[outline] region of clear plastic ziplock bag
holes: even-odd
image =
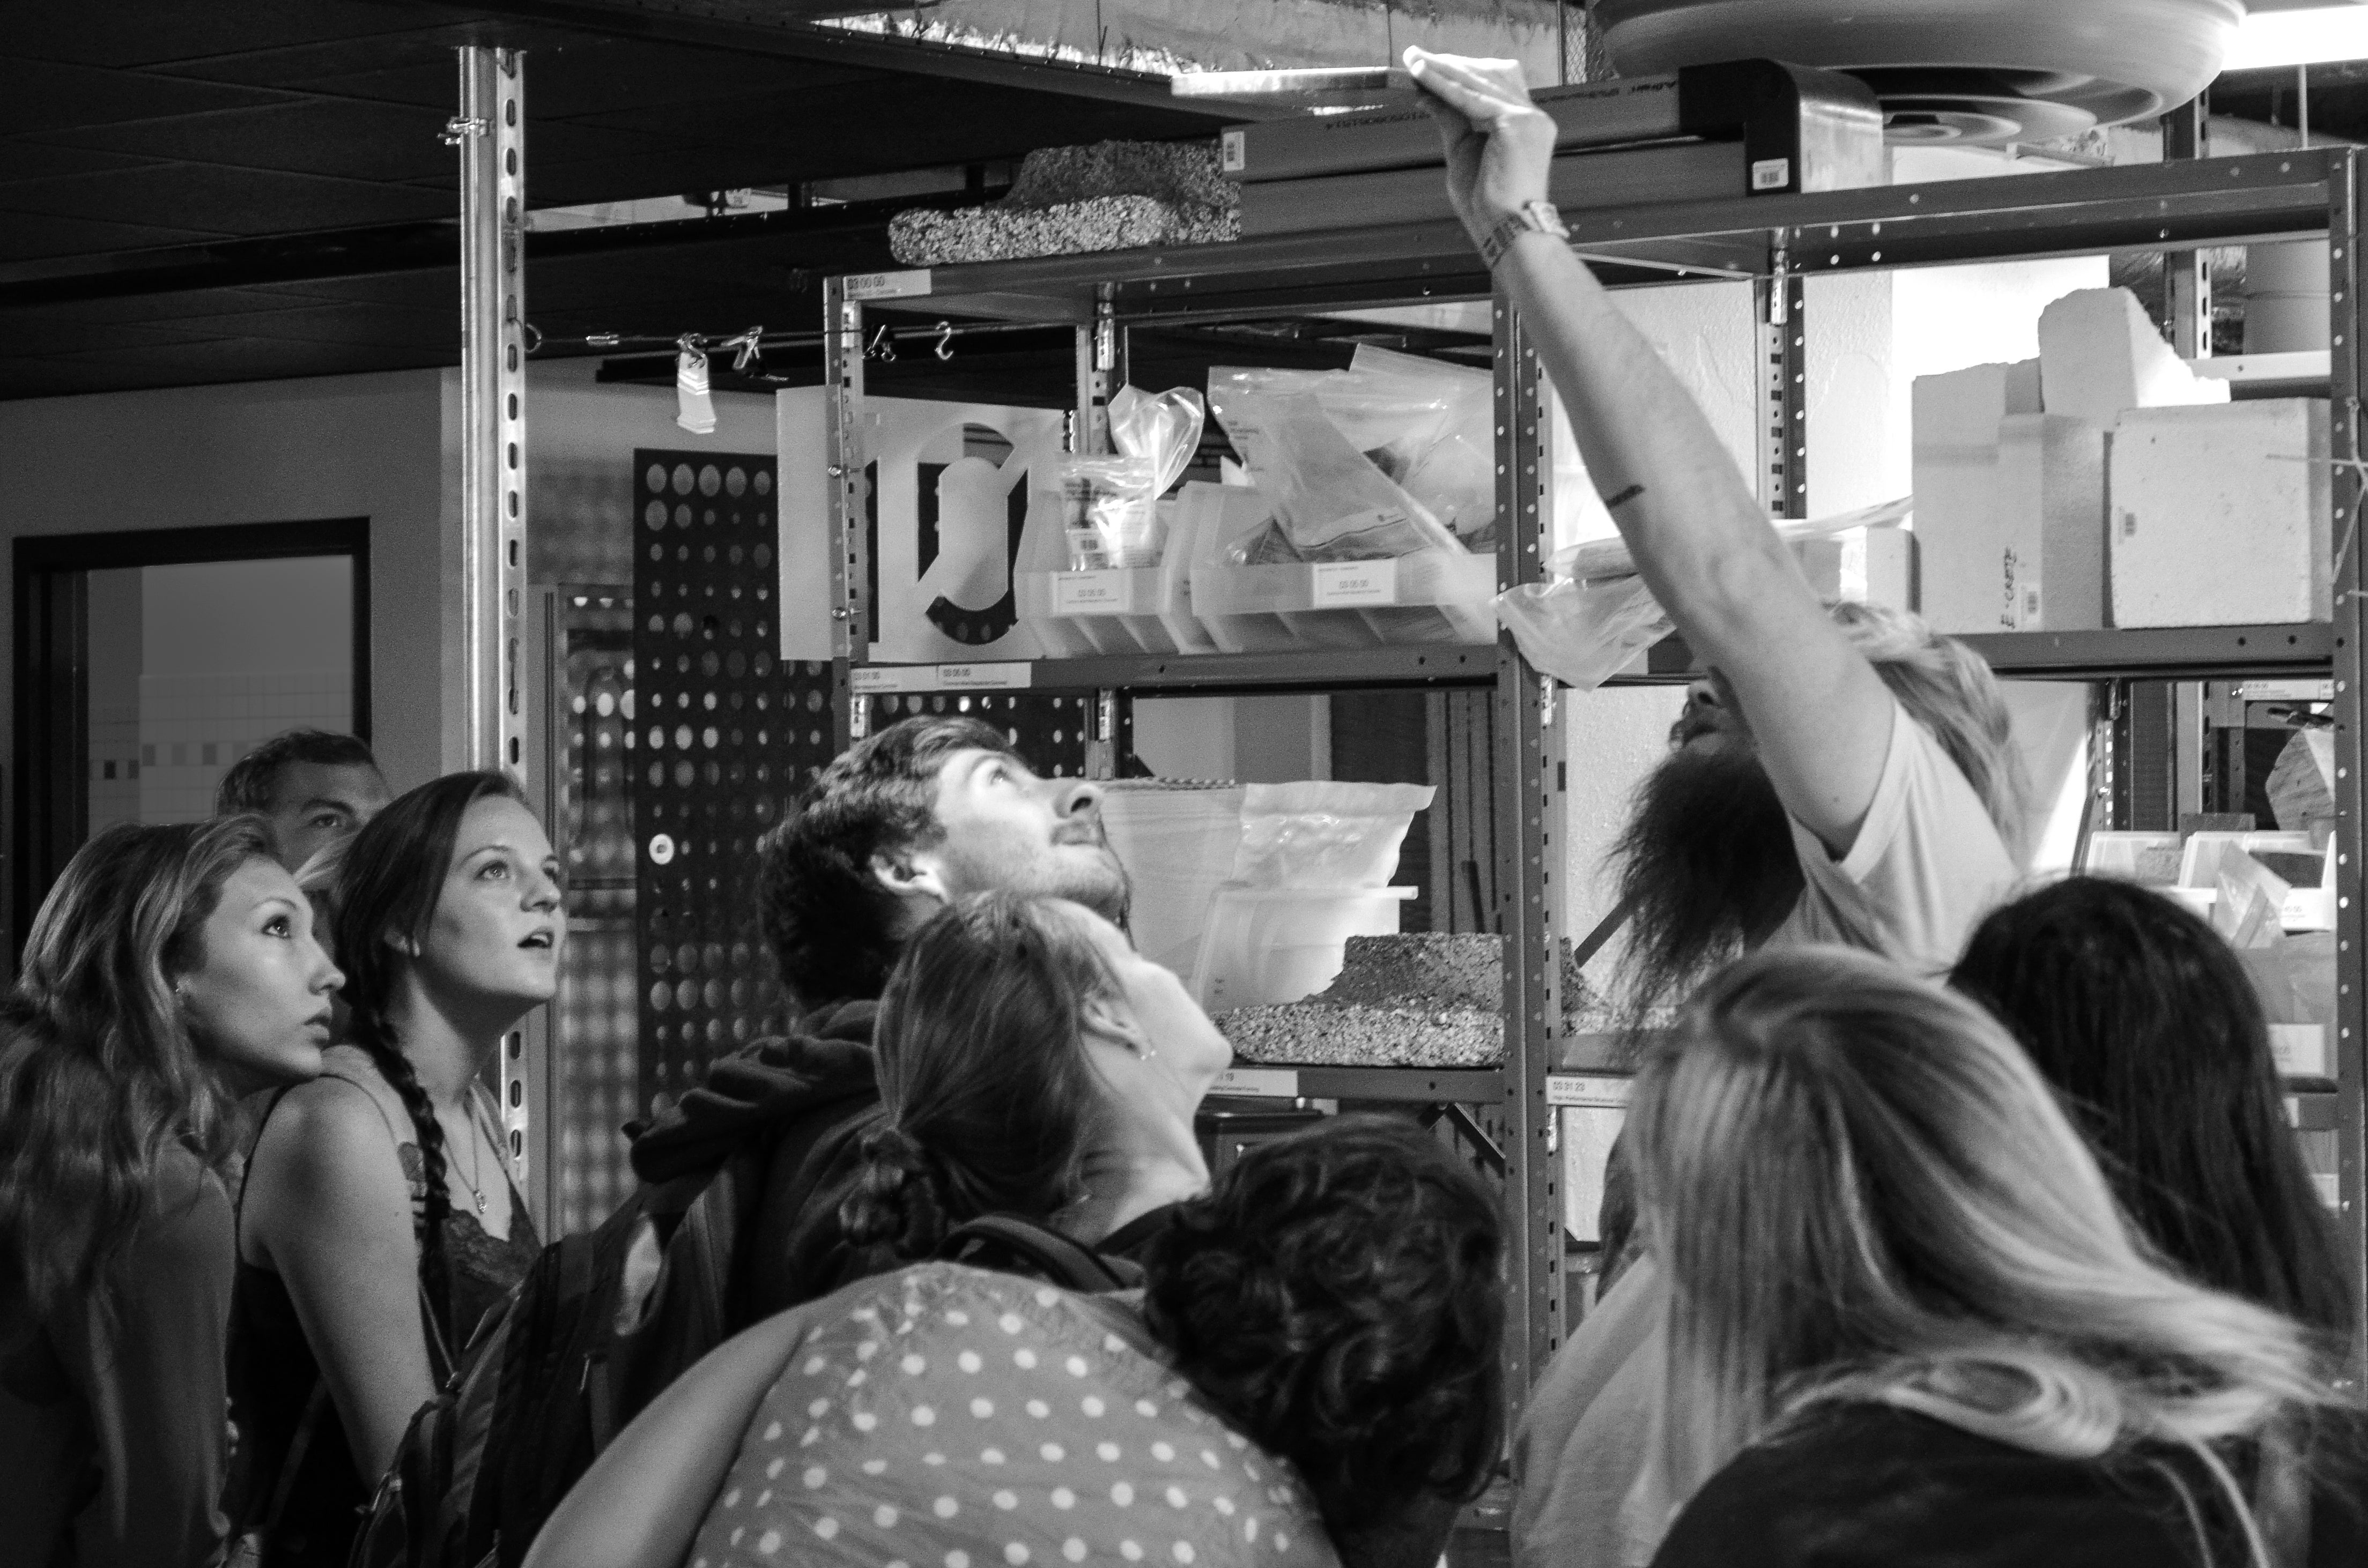
[[[1058,478],[1069,567],[1073,570],[1152,567],[1163,560],[1166,528],[1156,500],[1183,474],[1196,450],[1205,418],[1204,403],[1196,389],[1179,388],[1155,396],[1130,385],[1121,389],[1109,404],[1110,432],[1117,455],[1070,455],[1060,460]]]
[[[1351,372],[1298,372],[1219,367],[1210,372],[1210,403],[1260,492],[1272,503],[1291,556],[1312,562],[1383,559],[1409,555],[1425,549],[1463,549],[1463,545],[1425,505],[1390,476],[1375,454],[1387,458],[1387,442],[1371,446],[1381,431],[1363,427],[1346,409],[1338,385],[1326,381]],[[1439,407],[1421,405],[1419,398],[1368,378],[1368,387],[1434,426],[1441,416]]]
[[[1235,881],[1258,887],[1339,890],[1384,887],[1396,868],[1403,841],[1415,812],[1427,808],[1436,795],[1433,786],[1323,781],[1247,785],[1241,808],[1242,833],[1234,865]]]
[[[1582,691],[1594,689],[1671,631],[1671,624],[1640,576],[1622,576],[1586,584],[1564,577],[1519,585],[1499,594],[1494,602],[1498,619],[1512,634],[1524,658],[1536,668]]]

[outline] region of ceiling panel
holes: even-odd
[[[104,212],[136,217],[144,223],[197,233],[266,234],[288,232],[291,215],[301,214],[307,228],[336,228],[450,216],[451,201],[436,192],[399,185],[290,173],[275,169],[193,163],[153,165],[100,175],[17,183],[0,188],[0,211],[87,220]]]
[[[12,212],[0,203],[0,262],[82,256],[152,247],[222,237],[226,231],[165,227],[154,224],[63,216],[46,216]]]
[[[428,6],[353,0],[109,0],[106,26],[95,26],[86,7],[16,0],[1,30],[9,52],[31,58],[115,67],[128,67],[238,54],[414,29],[428,19],[445,20],[461,14]]]
[[[291,94],[253,86],[172,78],[15,57],[0,57],[8,89],[0,98],[0,134],[49,131],[291,102]]]

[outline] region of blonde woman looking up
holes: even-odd
[[[237,1096],[320,1073],[338,973],[312,937],[310,907],[278,861],[262,819],[243,815],[194,825],[118,824],[97,835],[73,857],[32,923],[17,982],[0,1007],[0,1537],[8,1561],[57,1568],[178,1568],[214,1561],[229,1525],[218,1509],[229,1455],[223,1353],[233,1294]]]
[[[1663,1454],[1680,1508],[1652,1561],[1656,1565],[1858,1563],[2164,1568],[2300,1561],[2275,1498],[2309,1493],[2274,1473],[2294,1433],[2353,1429],[2354,1407],[2327,1379],[2339,1350],[2285,1316],[2171,1275],[2136,1238],[2092,1156],[2025,1052],[1980,1008],[1876,959],[1832,948],[1746,959],[1712,984],[1638,1078],[1631,1115],[1644,1222],[1671,1287]],[[2348,1501],[2313,1518],[2310,1561],[2359,1561],[2363,1543]],[[2323,1495],[2356,1496],[2360,1470],[2352,1443],[2321,1443]]]
[[[242,1429],[255,1444],[249,1517],[261,1522],[266,1563],[344,1563],[359,1505],[385,1468],[408,1424],[486,1311],[520,1279],[540,1246],[523,1203],[509,1181],[497,1117],[482,1083],[510,1028],[555,994],[566,928],[556,858],[539,823],[505,774],[448,775],[401,796],[349,840],[336,893],[336,948],[347,976],[348,1033],[318,1081],[288,1093],[265,1113],[241,1215],[240,1329],[233,1349]]]

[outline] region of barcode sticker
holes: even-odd
[[[1053,574],[1053,597],[1054,612],[1062,614],[1109,614],[1123,612],[1127,600],[1125,574],[1119,571],[1088,570]]]
[[[1790,162],[1788,158],[1780,157],[1756,161],[1750,166],[1750,188],[1756,192],[1777,191],[1787,187],[1791,180]]]
[[[932,291],[930,269],[923,268],[847,275],[844,278],[844,297],[848,302],[928,295]]]
[[[1221,173],[1237,174],[1246,170],[1246,138],[1244,131],[1236,129],[1224,131],[1221,136]]]
[[[1312,569],[1312,605],[1319,608],[1395,604],[1397,566],[1395,559],[1360,562],[1316,563]]]

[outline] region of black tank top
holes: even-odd
[[[277,1272],[246,1260],[242,1251],[237,1263],[229,1338],[229,1379],[245,1506],[240,1516],[252,1527],[264,1523],[289,1452],[320,1379],[318,1364],[284,1284]],[[263,1568],[343,1568],[372,1488],[360,1475],[333,1403],[326,1403],[315,1423],[278,1525],[264,1547]],[[452,1355],[461,1355],[480,1321],[523,1277],[541,1248],[530,1217],[505,1173],[509,1218],[507,1239],[493,1237],[463,1205],[450,1208],[428,1244],[442,1250],[450,1290],[437,1326]],[[408,1129],[388,1121],[412,1192],[416,1215],[423,1215],[427,1192],[422,1158]],[[274,1096],[256,1129],[256,1141],[285,1089]]]

